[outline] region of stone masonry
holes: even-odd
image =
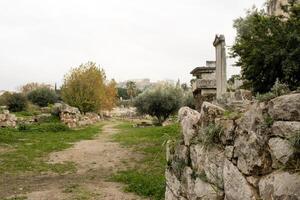
[[[200,112],[186,107],[180,108],[179,117],[182,129],[182,139],[178,141],[169,141],[167,147],[166,191],[165,200],[172,200],[273,200],[295,200],[300,199],[300,176],[299,172],[300,164],[300,155],[299,144],[295,146],[293,138],[300,138],[300,93],[294,93],[275,98],[267,102],[258,102],[254,101],[250,104],[245,112],[237,113],[233,108],[229,111],[207,102],[203,102]]]

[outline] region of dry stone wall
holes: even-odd
[[[71,128],[74,128],[82,126],[90,125],[95,123],[101,121],[101,120],[100,116],[96,113],[89,113],[81,114],[81,113],[78,108],[69,106],[69,105],[62,103],[57,103],[53,106],[52,110],[52,114],[59,115],[61,121],[65,124]]]
[[[300,93],[295,93],[278,97],[268,102],[252,102],[244,113],[230,114],[220,107],[204,101],[200,113],[187,107],[181,108],[179,112],[179,118],[182,129],[182,139],[178,141],[169,141],[167,147],[167,161],[168,165],[166,171],[166,200],[217,200],[221,199],[230,200],[269,200],[274,199],[283,200],[295,200],[300,199],[300,161],[299,142],[298,147],[294,145],[291,138],[300,138]]]

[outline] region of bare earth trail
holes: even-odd
[[[119,131],[115,127],[119,124],[115,122],[109,122],[102,128],[102,132],[97,137],[92,140],[86,140],[75,143],[73,147],[63,151],[51,153],[49,163],[75,162],[78,172],[64,175],[50,174],[46,174],[42,176],[28,178],[16,180],[22,183],[26,182],[26,189],[32,192],[21,195],[26,197],[31,200],[58,200],[81,199],[121,200],[138,200],[142,198],[133,194],[123,192],[123,185],[108,180],[113,173],[119,170],[125,169],[133,165],[140,156],[127,149],[120,146],[119,143],[112,142],[111,136]]]

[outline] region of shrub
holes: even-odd
[[[179,109],[182,104],[183,100],[183,92],[181,88],[180,87],[176,87],[169,84],[161,84],[146,90],[137,97],[134,103],[135,106],[140,114],[148,114],[157,118],[159,126],[160,125],[172,114],[175,113]]]
[[[293,147],[296,154],[300,155],[300,131],[297,131],[296,134],[294,134],[291,138],[290,136],[289,140],[291,143],[291,144]]]
[[[101,110],[107,109],[111,109],[116,105],[117,95],[116,84],[113,80],[109,82],[106,80],[106,76],[104,70],[97,66],[96,63],[90,62],[80,65],[79,67],[72,69],[66,76],[65,74],[64,83],[61,89],[61,95],[63,100],[70,105],[78,108],[82,112],[97,112]]]
[[[33,103],[42,107],[48,106],[48,104],[52,104],[56,102],[57,102],[58,98],[54,90],[52,90],[48,88],[39,88],[30,92],[27,97]]]
[[[256,99],[261,102],[265,102],[282,95],[289,93],[290,91],[288,87],[288,85],[282,83],[277,79],[275,83],[271,89],[271,91],[264,94],[259,94],[259,92],[256,96]]]
[[[27,106],[27,99],[22,94],[18,93],[14,93],[7,95],[7,96],[5,100],[6,104],[6,105],[11,112],[17,112],[25,110]]]

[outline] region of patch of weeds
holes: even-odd
[[[184,169],[187,165],[184,160],[178,159],[174,160],[171,164],[171,168],[172,168],[174,172],[177,177],[181,177],[181,175]]]
[[[225,119],[228,119],[235,120],[241,117],[241,113],[239,113],[234,111],[226,110],[223,115]]]
[[[147,172],[138,172],[135,170],[130,170],[128,171],[124,171],[120,172],[116,175],[113,176],[113,180],[120,182],[123,182],[128,185],[125,187],[125,191],[128,192],[134,192],[139,195],[151,197],[151,199],[159,200],[163,199],[165,191],[165,187],[164,176],[155,177],[151,174],[147,174]]]
[[[73,193],[77,191],[79,189],[80,185],[78,184],[69,184],[71,185],[67,185],[66,188],[61,192],[66,193]]]
[[[214,124],[210,124],[202,130],[202,132],[201,143],[205,146],[203,147],[209,148],[213,146],[219,146],[221,143],[220,137],[223,132],[223,128],[221,126]]]
[[[135,128],[129,123],[123,123],[117,127],[121,130],[114,136],[115,141],[120,142],[122,146],[128,147],[144,156],[138,162],[138,167],[117,173],[113,178],[113,180],[127,184],[126,191],[134,192],[143,196],[158,200],[164,199],[165,187],[165,168],[167,164],[166,159],[166,149],[165,145],[168,140],[172,141],[174,145],[176,144],[180,135],[180,129],[179,124],[175,124],[163,127],[147,127],[140,129]]]
[[[269,128],[271,128],[272,124],[273,126],[274,120],[271,116],[268,115],[264,117],[264,125]]]
[[[291,144],[294,149],[294,151],[296,154],[300,154],[300,131],[297,131],[293,136],[289,138],[289,140]]]
[[[63,191],[63,193],[67,193],[72,194],[72,199],[77,200],[86,200],[95,199],[93,198],[100,195],[97,193],[92,193],[82,187],[78,184],[69,184]]]
[[[32,124],[31,125],[25,124],[21,124],[18,126],[18,130],[21,131],[30,131],[42,133],[45,132],[60,132],[69,131],[70,129],[69,127],[64,124],[54,122],[56,123],[50,123]]]

